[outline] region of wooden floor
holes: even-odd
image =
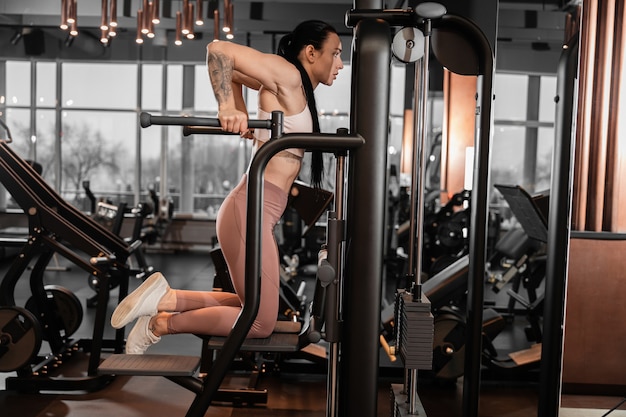
[[[117,376],[104,388],[94,392],[55,392],[31,394],[19,393],[6,390],[5,381],[15,373],[0,373],[0,417],[99,417],[184,416],[194,397],[193,393],[162,377]],[[205,416],[227,417],[282,416],[322,417],[326,415],[326,375],[317,372],[285,371],[278,373],[269,372],[261,376],[258,387],[268,391],[267,403],[251,406],[227,404],[213,404]],[[537,383],[521,381],[500,381],[492,379],[481,382],[480,417],[528,417],[537,415]],[[149,263],[165,274],[174,288],[206,290],[211,288],[214,273],[208,250],[186,253],[148,253]],[[451,417],[462,416],[463,382],[462,378],[453,383],[444,384],[425,378],[419,381],[418,393],[426,414],[430,417]],[[621,397],[562,395],[561,417],[601,417],[621,401]],[[87,281],[88,275],[60,259],[60,266],[70,266],[70,271],[50,271],[46,273],[46,283],[62,285],[78,296],[83,302],[94,294]],[[377,416],[391,416],[392,386],[401,386],[403,371],[398,366],[388,363],[383,359],[381,363],[377,409]],[[165,336],[160,343],[151,348],[151,352],[190,355],[199,355],[200,339],[191,335]],[[85,317],[74,338],[91,337],[93,310],[84,305]],[[79,375],[86,366],[87,356],[79,355],[61,372],[67,376]],[[17,289],[16,304],[23,306],[29,295],[27,279],[22,279]],[[246,374],[232,374],[224,385],[245,387],[247,382]],[[618,410],[611,412],[609,416],[626,416],[626,406],[622,405]],[[7,259],[0,263],[0,272],[3,276],[10,263]],[[104,337],[112,337],[113,331],[107,327]],[[131,282],[131,289],[139,283]],[[115,308],[112,301],[109,311]]]

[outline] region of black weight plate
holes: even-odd
[[[18,307],[0,307],[0,372],[10,372],[18,370],[22,368],[33,360],[40,350],[42,341],[42,334],[39,322],[31,312],[25,309]]]
[[[68,337],[75,333],[81,325],[83,317],[83,309],[80,300],[76,297],[74,293],[63,287],[54,285],[47,285],[45,288],[48,298],[52,298],[54,302],[54,316],[52,319],[56,321],[56,325],[64,332],[64,336]],[[37,317],[40,317],[39,309],[35,301],[34,297],[30,297],[26,303],[25,307]],[[43,321],[44,317],[39,319]]]

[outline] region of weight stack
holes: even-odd
[[[432,370],[433,351],[434,321],[430,302],[426,296],[422,295],[422,300],[414,301],[412,293],[404,292],[397,299],[399,304],[398,309],[399,336],[398,341],[400,346],[395,348],[400,355],[406,369],[417,370]]]
[[[412,293],[401,291],[396,296],[395,322],[397,327],[396,340],[396,351],[402,360],[406,370],[431,370],[433,357],[434,321],[431,311],[431,304],[427,297],[422,294],[422,300],[414,301]],[[402,417],[416,415],[427,417],[416,391],[413,395],[408,395],[406,386],[399,384],[392,384],[391,394],[392,398],[391,405],[391,416],[396,417]],[[412,411],[409,406],[409,400],[416,407]],[[417,380],[413,386],[417,388]]]

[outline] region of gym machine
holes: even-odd
[[[89,181],[83,181],[82,185],[86,195],[90,202],[90,216],[97,222],[115,234],[121,236],[124,219],[129,218],[132,222],[132,227],[130,236],[123,239],[129,243],[137,241],[152,243],[157,239],[158,231],[152,226],[145,227],[145,220],[153,214],[154,208],[158,202],[158,198],[153,197],[153,204],[146,202],[141,202],[135,206],[129,208],[126,202],[121,202],[116,205],[109,201],[97,201],[97,199],[91,190]],[[137,263],[133,276],[137,279],[143,280],[153,272],[154,268],[147,263],[143,250],[137,250],[132,253]],[[94,290],[96,294],[86,300],[87,307],[92,308],[97,305],[98,293],[100,290],[100,283],[98,278],[90,275],[88,278],[88,284]]]
[[[468,265],[467,338],[463,403],[464,411],[473,415],[477,414],[480,381],[483,293],[483,281],[486,257],[486,247],[488,179],[493,65],[493,54],[488,41],[480,29],[467,19],[442,12],[442,6],[435,3],[422,3],[419,10],[365,10],[370,2],[357,2],[364,10],[350,10],[346,20],[349,26],[356,26],[355,38],[358,43],[363,31],[380,33],[386,31],[383,36],[389,36],[389,25],[410,27],[398,33],[409,35],[404,37],[406,56],[410,57],[420,35],[413,28],[423,28],[425,33],[430,33],[432,50],[441,64],[451,71],[459,74],[480,76],[477,95],[475,152],[473,185],[472,189]],[[352,411],[353,405],[360,402],[363,397],[375,397],[375,375],[359,375],[359,392],[350,392],[345,402],[350,404],[350,409],[345,415],[373,415],[375,404]],[[353,80],[353,102],[359,101],[363,86],[382,82],[381,73],[358,68],[364,75]],[[415,372],[412,368],[408,373],[414,378],[407,378],[404,389],[409,398],[409,412],[413,412],[417,407]],[[379,278],[367,272],[359,275],[359,285],[364,286],[364,279],[373,286]],[[422,299],[418,272],[414,287],[409,289],[418,300]],[[383,222],[383,214],[372,210],[368,223]],[[371,117],[375,123],[384,125],[388,112]],[[380,50],[377,59],[388,65],[388,51]],[[362,362],[364,355],[355,350],[348,351],[348,358],[353,356]],[[370,164],[380,166],[384,151],[380,151]],[[359,126],[353,130],[361,134],[367,139],[373,139]],[[358,109],[351,114],[362,124],[362,113]],[[369,264],[362,266],[377,274],[381,269]],[[376,174],[384,178],[384,164]],[[361,200],[354,193],[356,201],[368,201],[364,195]],[[396,406],[396,413],[408,411]],[[355,370],[346,380],[359,373]],[[412,226],[411,233],[420,234]],[[358,150],[357,161],[361,156],[362,150]],[[356,173],[355,178],[361,178],[361,173]],[[371,356],[371,363],[378,363]],[[365,101],[371,106],[374,101]],[[362,392],[365,385],[368,393]],[[362,254],[359,259],[368,258]],[[384,48],[388,50],[389,41]],[[367,239],[375,240],[376,236]],[[376,244],[371,243],[369,249]]]
[[[483,311],[482,334],[482,353],[483,377],[491,375],[496,378],[537,379],[539,373],[533,372],[539,368],[539,355],[542,336],[541,319],[544,297],[540,287],[545,277],[545,243],[547,239],[547,223],[535,199],[519,186],[494,185],[505,198],[522,227],[508,232],[495,246],[496,250],[490,258],[489,279],[493,291],[497,294],[502,291],[504,296],[497,297],[509,302],[502,306],[502,300],[486,302]],[[423,286],[423,291],[430,299],[435,317],[435,335],[433,365],[433,375],[439,379],[455,379],[463,375],[464,365],[466,295],[469,265],[468,256],[463,256],[427,280]],[[525,331],[527,343],[513,345],[507,344],[506,349],[499,348],[496,338],[508,326],[516,326],[515,320],[518,315],[525,315],[527,320]],[[505,264],[505,269],[499,273],[494,264]],[[525,295],[520,291],[523,284]]]
[[[261,225],[263,194],[263,171],[272,156],[287,148],[300,148],[338,153],[338,175],[343,175],[344,153],[361,147],[365,142],[359,135],[349,135],[344,128],[336,134],[282,134],[282,112],[273,112],[271,120],[249,120],[248,125],[253,128],[271,129],[273,138],[255,153],[248,171],[248,189],[246,241],[246,275],[244,305],[231,333],[225,338],[203,337],[203,353],[217,350],[217,354],[203,378],[196,376],[201,361],[201,357],[168,355],[130,355],[118,354],[109,356],[99,367],[99,373],[105,375],[161,375],[196,394],[195,398],[187,412],[188,417],[203,416],[212,402],[220,398],[219,388],[237,353],[242,351],[273,352],[296,352],[304,346],[319,341],[322,337],[331,343],[329,367],[329,386],[336,386],[338,366],[331,360],[338,355],[337,347],[340,324],[337,301],[340,282],[340,267],[337,263],[341,256],[343,225],[341,203],[345,198],[342,191],[336,192],[336,213],[329,217],[338,221],[329,221],[329,238],[327,247],[328,257],[320,262],[320,296],[316,295],[314,301],[324,301],[319,308],[313,306],[308,328],[299,333],[281,333],[276,331],[267,339],[245,339],[258,311],[260,300]],[[219,120],[210,118],[153,116],[143,112],[140,117],[141,127],[148,127],[154,124],[165,125],[183,125],[183,134],[218,132],[223,133],[219,127]],[[336,395],[329,392],[328,407],[333,407]],[[340,178],[338,187],[345,182]]]
[[[128,243],[90,218],[60,197],[28,163],[15,154],[9,145],[10,139],[0,141],[0,176],[3,184],[28,217],[28,239],[0,282],[0,372],[16,372],[18,376],[6,378],[6,389],[29,392],[48,391],[94,391],[110,383],[111,377],[96,374],[103,348],[121,351],[124,333],[117,331],[114,340],[103,340],[109,291],[101,290],[98,295],[92,339],[75,340],[71,337],[82,321],[82,305],[72,293],[60,287],[44,285],[44,273],[54,254],[61,255],[99,280],[103,289],[119,285],[121,298],[127,293],[130,269],[125,261],[142,245],[140,241]],[[70,377],[58,372],[62,365],[80,352],[89,353],[88,369],[79,377]],[[15,288],[32,260],[34,262],[29,281],[32,296],[24,308],[16,305]],[[41,341],[46,339],[52,351],[47,354],[40,354]]]

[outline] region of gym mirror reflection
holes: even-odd
[[[557,73],[564,45],[580,31],[582,3],[547,9],[545,3],[524,12],[514,5],[501,2],[498,10],[497,59],[494,92],[494,126],[491,165],[491,186],[490,212],[494,235],[503,238],[490,240],[489,279],[490,286],[485,293],[485,317],[492,319],[492,308],[496,307],[510,319],[518,314],[524,315],[521,332],[504,343],[502,329],[493,323],[486,335],[493,340],[494,368],[508,366],[538,370],[541,356],[542,321],[548,213],[553,153],[559,123],[556,112],[558,78]],[[454,124],[448,127],[445,117],[452,115],[462,123],[463,114],[472,126],[471,113],[446,113],[450,105],[444,82],[443,103],[443,162],[452,165],[441,169],[441,201],[454,201],[445,185],[451,180],[462,184],[468,173],[466,154],[470,152],[471,138],[456,151],[457,159],[451,158],[460,142],[446,143],[447,135],[451,135]],[[585,371],[590,379],[581,384],[580,377],[585,356],[574,341],[584,331],[577,323],[583,318],[575,311],[570,316],[570,339],[565,339],[563,388],[565,393],[565,409],[569,406],[567,395],[598,389],[591,371]],[[506,359],[511,365],[500,363],[497,347],[500,343],[514,356]],[[524,281],[523,288],[516,284],[514,291],[499,292],[510,279]],[[450,77],[447,85],[462,86],[463,80]],[[589,239],[573,232],[573,244],[580,246],[579,240]],[[460,231],[466,223],[459,216],[454,226]],[[465,109],[474,109],[473,101],[470,96],[466,100]],[[584,215],[573,218],[574,230]],[[491,372],[502,372],[489,368],[483,375],[488,379]],[[530,34],[542,32],[541,42]],[[610,237],[605,234],[601,238],[620,240],[619,235]],[[586,174],[575,174],[572,160],[572,176],[579,178]],[[462,88],[454,88],[452,94],[462,94]],[[472,91],[474,81],[467,81],[466,86]],[[523,200],[530,204],[524,213]],[[612,406],[609,398],[603,408]],[[579,132],[571,139],[579,141]],[[574,196],[582,186],[578,183]],[[578,102],[578,95],[574,95],[574,103]],[[620,230],[615,224],[610,230]],[[452,262],[447,258],[442,266]],[[574,202],[574,213],[579,212]]]

